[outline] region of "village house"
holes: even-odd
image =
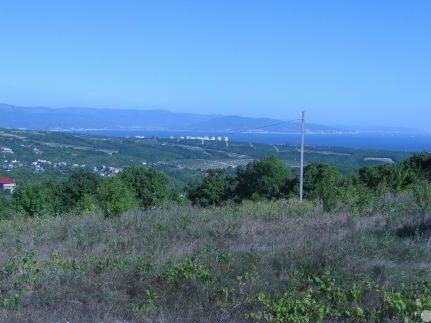
[[[13,193],[16,188],[16,183],[14,179],[7,177],[0,177],[0,192],[6,192]]]

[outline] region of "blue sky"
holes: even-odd
[[[161,108],[175,111],[263,116],[292,119],[304,108],[311,121],[328,124],[363,124],[416,127],[426,129],[431,121],[431,1],[332,1],[219,0],[191,1],[96,1],[15,1],[0,2],[0,102],[21,105],[109,107],[114,108]]]

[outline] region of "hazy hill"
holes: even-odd
[[[98,129],[107,129],[111,130],[126,129],[154,130],[215,131],[221,132],[236,131],[298,132],[299,126],[297,121],[284,122],[280,120],[269,118],[256,118],[233,116],[206,115],[187,113],[179,113],[162,110],[103,109],[87,108],[60,108],[38,107],[22,107],[5,104],[0,104],[0,128],[22,128],[38,130]],[[312,124],[307,124],[307,130],[318,132],[329,132],[340,131],[336,128]]]
[[[200,130],[229,132],[245,132],[249,131],[256,132],[266,132],[297,133],[300,128],[300,120],[292,121],[286,121],[270,118],[255,118],[235,116],[221,116],[219,117],[214,117],[207,120],[204,120],[196,124],[192,125],[191,130],[202,131]],[[307,131],[315,132],[330,133],[343,131],[347,131],[340,128],[326,126],[317,124],[307,123],[306,128]]]
[[[67,129],[77,128],[86,129],[109,129],[136,128],[152,130],[164,130],[182,128],[204,121],[212,117],[211,116],[183,113],[177,113],[161,110],[136,110],[114,109],[74,108],[60,108],[36,107],[21,107],[4,104],[0,104],[0,113],[2,117],[0,120],[0,127],[9,128],[23,128],[40,130]]]

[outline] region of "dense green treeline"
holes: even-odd
[[[177,192],[170,188],[168,178],[162,173],[152,168],[146,168],[142,166],[131,166],[123,171],[116,177],[105,178],[86,170],[80,170],[74,173],[64,181],[28,182],[20,184],[12,196],[0,195],[0,203],[3,218],[16,213],[31,217],[48,214],[57,215],[68,213],[84,213],[101,209],[106,216],[116,216],[134,207],[149,207],[162,204],[169,201],[181,202]]]
[[[349,176],[342,175],[335,167],[322,164],[312,164],[306,167],[304,173],[304,192],[307,199],[321,201],[326,211],[344,207],[364,212],[384,196],[409,192],[415,195],[420,204],[429,203],[431,196],[431,155],[426,153],[416,155],[400,163],[361,168]],[[274,157],[268,157],[239,169],[234,176],[228,176],[223,170],[211,170],[202,182],[189,185],[187,189],[188,195],[193,204],[204,206],[213,205],[219,205],[229,200],[238,201],[249,199],[253,200],[287,198],[297,196],[299,189],[299,179],[279,160]]]
[[[32,217],[47,214],[58,215],[66,213],[81,213],[90,212],[100,209],[107,216],[116,216],[134,207],[146,208],[169,203],[186,203],[186,197],[195,205],[204,206],[217,206],[230,202],[239,202],[245,200],[257,200],[297,197],[299,189],[299,179],[282,161],[274,157],[267,157],[239,168],[232,175],[221,169],[211,169],[200,182],[192,182],[184,188],[186,194],[172,188],[166,175],[156,169],[142,166],[132,166],[125,169],[116,177],[105,178],[87,170],[81,170],[74,173],[65,180],[52,180],[34,183],[30,182],[21,183],[13,196],[0,195],[0,206],[3,219],[16,213]],[[397,194],[412,194],[422,208],[430,204],[431,194],[431,154],[417,154],[401,163],[361,168],[349,176],[342,175],[335,167],[322,164],[311,164],[304,169],[304,192],[307,199],[321,201],[325,211],[330,211],[344,208],[365,213],[374,211],[381,201]]]

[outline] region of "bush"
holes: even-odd
[[[378,201],[380,193],[375,192],[366,186],[362,184],[351,184],[346,186],[341,192],[340,201],[343,205],[346,210],[354,213],[365,214],[370,214],[376,211],[376,205]]]
[[[31,217],[39,216],[51,213],[52,209],[52,196],[49,190],[45,185],[41,184],[21,184],[15,192],[14,195],[14,202],[17,212],[25,215]]]
[[[182,283],[186,283],[192,281],[196,281],[204,283],[208,283],[212,280],[212,276],[209,268],[205,265],[198,263],[194,257],[188,257],[183,261],[168,269],[164,274],[164,278],[169,282],[177,285]]]
[[[431,181],[431,153],[420,153],[422,154],[417,154],[402,163],[406,165],[411,169],[411,170],[415,172],[417,178],[424,179],[430,181]]]
[[[174,194],[170,188],[168,178],[162,173],[152,168],[147,168],[143,166],[131,166],[122,171],[119,175],[124,184],[131,188],[135,196],[139,206],[146,207],[163,204],[161,203],[174,199]]]
[[[393,166],[388,164],[383,165],[371,167],[364,167],[359,169],[357,173],[354,177],[354,184],[362,185],[370,189],[375,190],[382,186],[387,186],[390,177],[393,171]]]
[[[98,206],[98,202],[96,196],[93,194],[84,194],[78,201],[77,205],[77,209],[82,213],[92,212],[96,210]]]
[[[102,183],[99,188],[98,193],[100,206],[103,212],[106,217],[113,217],[117,216],[135,206],[135,199],[131,190],[118,178],[110,178]]]
[[[343,179],[342,177],[334,167],[328,165],[314,164],[313,165],[307,166],[304,171],[304,190],[306,198],[311,199],[319,199],[323,202],[323,206],[326,211],[334,209],[339,201],[342,189]]]
[[[301,322],[342,321],[374,321],[421,322],[421,312],[431,309],[431,291],[427,284],[416,284],[396,291],[385,288],[359,276],[349,285],[341,283],[334,274],[328,272],[323,274],[301,278],[288,288],[284,295],[278,298],[273,298],[263,293],[257,294],[257,301],[262,307],[262,311],[249,314],[249,317],[261,322],[277,323],[286,322]],[[370,308],[367,305],[369,297],[375,299],[374,307]]]
[[[58,194],[62,204],[63,209],[68,210],[88,211],[94,209],[95,194],[103,180],[99,175],[87,170],[79,170],[71,175],[60,187],[60,190]]]
[[[417,178],[417,174],[409,164],[405,163],[401,163],[396,165],[384,165],[372,167],[366,167],[359,169],[359,170],[355,179],[357,183],[365,186],[374,191],[381,191],[385,189],[394,192],[399,192],[409,187]]]
[[[10,196],[0,193],[0,221],[4,219],[9,219],[11,216],[13,212],[13,207],[12,202]]]
[[[246,199],[258,200],[261,199],[275,199],[283,197],[288,193],[286,189],[290,186],[291,178],[291,173],[288,167],[283,164],[283,162],[275,157],[269,157],[261,160],[253,162],[244,167],[239,168],[236,174],[234,191],[236,196],[241,200]]]
[[[192,184],[187,187],[187,197],[191,200],[194,205],[199,205],[204,207],[212,205],[217,206],[221,205],[228,198],[229,192],[226,173],[220,169],[214,170],[209,170],[206,177],[198,184]]]
[[[415,183],[412,187],[414,193],[418,204],[421,209],[425,211],[431,209],[431,183],[427,181],[422,180]]]

